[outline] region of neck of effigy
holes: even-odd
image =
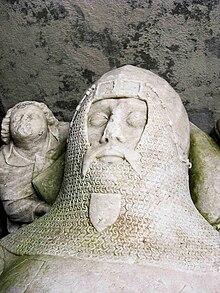
[[[120,162],[114,163],[106,163],[96,159],[91,165],[88,171],[88,176],[89,177],[85,176],[85,180],[91,181],[90,192],[113,193],[122,193],[129,188],[132,184],[132,180],[139,178],[140,181],[141,176],[135,171],[129,162],[124,159]]]

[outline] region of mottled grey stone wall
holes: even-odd
[[[214,121],[220,116],[219,78],[220,74],[220,1],[216,0],[138,0],[31,0],[1,0],[0,9],[1,39],[1,52],[0,111],[3,112],[16,103],[25,100],[34,100],[46,102],[58,118],[70,120],[77,103],[85,89],[105,72],[114,67],[126,64],[133,64],[153,71],[166,79],[180,94],[192,121],[208,132],[214,125]]]

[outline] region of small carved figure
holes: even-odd
[[[55,118],[53,114],[45,104],[32,101],[28,101],[19,103],[9,110],[2,122],[1,138],[5,144],[1,149],[0,154],[0,197],[7,215],[7,226],[9,234],[15,232],[21,227],[31,222],[35,219],[43,215],[49,211],[50,205],[38,197],[32,185],[32,179],[37,175],[44,170],[54,162],[53,155],[60,142],[66,139],[68,131],[68,123],[64,122],[60,122]]]

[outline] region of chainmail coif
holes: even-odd
[[[177,93],[171,88],[167,82],[149,71],[131,66],[125,66],[107,73],[94,85],[85,94],[72,120],[67,151],[64,178],[61,191],[49,214],[21,230],[15,235],[10,235],[3,239],[1,243],[7,250],[19,255],[48,255],[71,256],[84,259],[89,258],[100,260],[126,262],[144,264],[153,264],[165,267],[174,267],[178,269],[190,270],[217,271],[219,266],[219,235],[197,211],[191,199],[188,184],[188,162],[187,157],[189,145],[189,123],[185,110]],[[89,146],[87,128],[87,116],[92,102],[106,98],[131,97],[146,101],[148,108],[148,120],[141,138],[136,149],[141,156],[141,175],[137,174],[125,160],[119,164],[105,164],[95,160],[84,177],[81,175],[83,157]],[[120,215],[115,223],[101,232],[96,231],[89,218],[89,206],[91,193],[122,194]]]

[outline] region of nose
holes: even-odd
[[[126,140],[123,134],[123,130],[120,124],[120,121],[119,121],[112,115],[109,120],[105,128],[101,138],[100,141],[100,143],[105,143],[117,141],[122,143],[126,142]]]

